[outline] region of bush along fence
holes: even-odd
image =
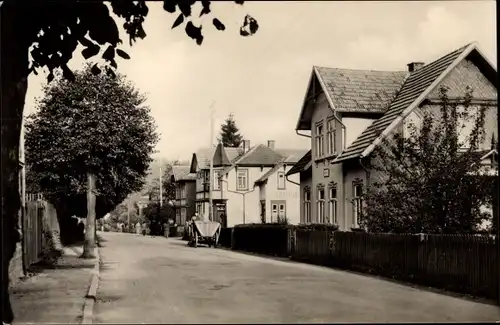
[[[498,278],[498,268],[495,239],[491,237],[474,235],[377,234],[361,232],[340,232],[335,225],[303,225],[295,226],[272,224],[251,224],[222,229],[219,243],[223,247],[269,255],[287,257],[299,261],[354,270],[435,287],[466,294],[494,299],[497,298]]]

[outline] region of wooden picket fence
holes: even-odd
[[[44,205],[39,201],[31,201],[26,203],[26,210],[23,222],[23,243],[24,248],[23,261],[24,265],[28,267],[31,265],[40,261],[43,250],[43,229]]]
[[[322,231],[303,231],[297,230],[295,238],[295,248],[292,254],[292,259],[308,261],[317,264],[330,265],[368,272],[459,292],[490,298],[496,298],[498,285],[498,268],[495,239],[487,236],[467,235],[424,235],[402,234],[374,234],[358,232]]]

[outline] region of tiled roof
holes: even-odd
[[[287,158],[283,161],[286,163],[296,163],[306,154],[308,150],[306,149],[276,149],[275,151],[282,156]]]
[[[172,167],[172,172],[175,181],[184,180],[191,180],[196,179],[196,175],[191,173],[190,172],[190,166],[174,165]]]
[[[292,168],[288,171],[286,175],[289,176],[300,172],[303,171],[304,167],[310,162],[312,158],[312,153],[310,149]]]
[[[216,148],[203,148],[201,149],[200,149],[195,153],[199,168],[204,169],[209,168],[210,164],[210,155],[214,155],[215,154]],[[231,163],[242,154],[242,148],[224,147],[224,150],[227,156],[227,157]]]
[[[255,184],[257,184],[261,183],[265,181],[281,167],[283,166],[286,159],[287,158],[283,158],[282,160],[275,164],[276,165],[267,172],[263,174],[260,178],[255,181]]]
[[[362,70],[315,67],[321,81],[324,85],[326,89],[326,95],[329,96],[337,111],[342,112],[376,112],[381,113],[385,112],[401,87],[408,73],[405,71],[382,71]]]
[[[237,164],[242,166],[249,165],[273,165],[280,161],[283,157],[278,153],[274,150],[262,144],[260,144],[251,150],[240,159],[237,162]]]
[[[470,45],[467,45],[446,55],[435,61],[422,67],[409,75],[398,94],[385,113],[381,118],[375,121],[368,127],[362,133],[335,161],[336,162],[357,157],[361,155],[387,127],[427,89],[460,55]]]

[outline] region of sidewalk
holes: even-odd
[[[37,275],[15,283],[11,289],[11,300],[15,316],[14,324],[33,323],[80,323],[82,319],[83,308],[85,299],[90,283],[95,262],[94,259],[85,260],[79,258],[82,252],[82,247],[65,247],[63,255],[53,266],[41,267],[36,270]]]

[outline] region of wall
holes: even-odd
[[[286,200],[286,214],[289,224],[300,224],[300,186],[288,181],[285,182],[285,189],[278,189],[278,171],[288,172],[292,168],[291,164],[290,166],[283,166],[269,177],[265,186],[266,212],[266,219],[269,223],[271,219],[271,201],[278,200]],[[289,180],[299,184],[300,178],[298,173],[288,177]]]
[[[243,213],[243,195],[241,194],[230,192],[228,190],[241,193],[246,193],[243,191],[236,191],[236,169],[232,169],[227,175],[224,175],[223,190],[223,194],[227,201],[226,205],[227,213],[227,226],[232,227],[235,225],[245,223],[261,223],[260,212],[260,194],[259,187],[254,187],[254,182],[272,168],[266,167],[262,168],[258,167],[239,167],[239,169],[248,169],[248,176],[249,180],[248,185],[248,192],[250,193],[245,194],[245,213]]]
[[[194,181],[188,181],[185,186],[186,194],[187,213],[187,217],[190,218],[195,215],[196,209],[196,202],[195,204],[196,198],[196,182]]]
[[[363,189],[365,190],[367,186],[367,176],[366,172],[357,161],[355,162],[346,162],[343,164],[345,172],[344,177],[343,187],[344,199],[343,198],[344,206],[344,213],[343,224],[339,224],[340,230],[346,231],[350,230],[356,226],[353,224],[354,210],[354,206],[352,202],[354,196],[353,189],[354,191],[353,182],[357,178],[362,180],[363,184]]]
[[[365,129],[373,123],[377,119],[345,117],[342,117],[342,122],[346,128],[346,134],[345,132],[346,140],[346,147],[349,147],[361,134]]]
[[[441,83],[427,98],[439,99],[440,87],[445,86],[449,88],[448,96],[452,98],[461,97],[465,96],[466,87],[469,86],[473,88],[473,98],[482,99],[497,100],[497,90],[493,84],[486,78],[475,64],[469,60],[463,60]],[[490,149],[491,137],[493,133],[498,141],[497,118],[498,112],[496,106],[487,108],[485,122],[485,128],[487,132],[482,148],[486,150]],[[439,112],[439,105],[431,106],[429,105],[421,109],[428,111]]]
[[[315,110],[312,116],[311,134],[312,156],[313,161],[312,166],[311,201],[311,207],[312,223],[319,223],[318,217],[317,204],[318,188],[319,183],[325,185],[325,194],[328,195],[328,183],[333,182],[338,183],[337,192],[337,211],[339,226],[343,219],[345,201],[344,196],[342,183],[343,181],[342,164],[330,165],[330,159],[318,159],[316,153],[315,140],[316,130],[315,125],[322,120],[325,129],[324,146],[324,150],[326,154],[326,123],[333,114],[328,105],[325,95],[321,93],[315,105]],[[335,119],[336,141],[337,152],[343,148],[343,140],[342,138],[343,132],[341,124]],[[328,205],[325,201],[325,215],[328,215]],[[325,169],[328,170],[329,175],[325,177],[324,174]]]

